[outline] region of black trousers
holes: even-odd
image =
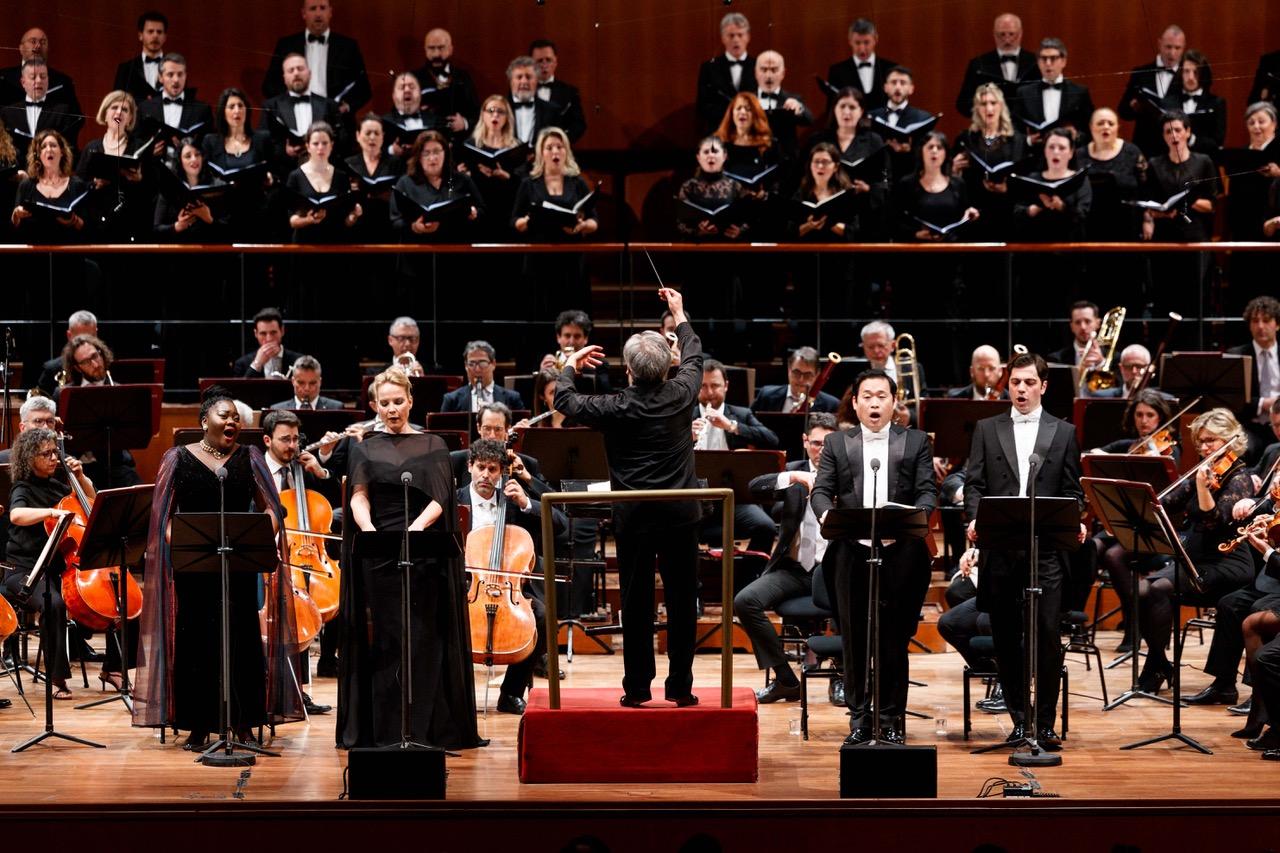
[[[775,566],[750,583],[736,595],[733,602],[734,612],[752,643],[757,663],[761,670],[788,666],[782,641],[766,613],[785,600],[810,595],[812,590],[812,576],[793,560],[780,560]]]
[[[1215,625],[1205,667],[1206,672],[1214,677],[1215,683],[1234,685],[1244,646],[1242,627],[1244,620],[1257,609],[1256,605],[1267,595],[1253,585],[1224,595],[1216,604]],[[1246,674],[1246,683],[1250,680]]]
[[[733,534],[731,539],[748,539],[748,549],[766,554],[770,553],[777,534],[777,526],[760,504],[741,504],[735,506]],[[701,531],[703,540],[713,545],[722,545],[724,539],[718,512],[715,516],[704,523]]]
[[[526,581],[523,585],[523,593],[530,601],[532,610],[536,621],[537,631],[535,646],[531,654],[523,660],[508,666],[500,689],[501,693],[521,698],[532,682],[533,671],[541,656],[546,652],[547,640],[545,633],[545,604],[544,581]]]
[[[1024,602],[1028,583],[1029,557],[1026,552],[996,552],[990,554],[982,570],[988,572],[990,587],[988,609],[1001,684],[1011,718],[1016,722],[1025,722],[1025,709],[1028,690],[1024,669],[1026,659],[1027,639],[1024,627]],[[1059,554],[1041,555],[1039,563],[1039,586],[1041,590],[1036,628],[1037,662],[1036,725],[1041,729],[1054,727],[1062,661],[1062,648],[1059,633],[1059,620],[1065,571]]]
[[[696,635],[696,562],[698,541],[696,523],[665,528],[637,527],[619,523],[615,535],[620,576],[624,651],[623,689],[627,696],[641,700],[651,698],[651,683],[656,674],[654,661],[655,561],[663,582],[667,619],[668,676],[665,683],[666,699],[686,698],[692,691],[692,665]]]
[[[882,551],[883,564],[880,571],[880,707],[878,713],[880,726],[896,726],[906,710],[909,673],[909,642],[915,632],[930,579],[930,566],[927,551],[921,540],[886,546]],[[843,647],[846,703],[850,710],[850,728],[871,727],[870,711],[871,697],[867,690],[866,675],[868,636],[869,548],[856,543],[839,543],[832,546],[838,553],[827,552],[834,563],[834,595]]]
[[[29,571],[6,571],[3,587],[5,597],[26,611],[40,614],[40,638],[47,669],[51,671],[55,682],[61,682],[70,677],[71,672],[66,645],[67,630],[66,626],[67,614],[64,600],[61,594],[60,575],[47,573],[42,576],[43,580],[37,582],[25,604],[17,604],[17,595]],[[45,582],[51,595],[49,611],[45,611]]]
[[[1253,697],[1262,702],[1268,719],[1273,720],[1280,720],[1280,635],[1262,646],[1254,659],[1251,671],[1253,676]]]
[[[979,672],[991,672],[995,666],[995,661],[988,657],[977,655],[969,645],[974,637],[991,635],[991,619],[989,615],[978,610],[976,598],[970,598],[947,610],[938,620],[938,629],[941,636],[960,653],[966,664],[973,670]]]

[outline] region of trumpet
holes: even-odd
[[[406,352],[400,354],[395,357],[392,364],[404,372],[408,377],[420,377],[424,375],[424,371],[421,365],[417,360],[415,354],[410,352]]]
[[[1117,306],[1106,313],[1098,330],[1091,341],[1090,346],[1097,346],[1103,355],[1103,361],[1100,366],[1080,371],[1079,386],[1080,391],[1086,388],[1091,392],[1114,389],[1120,385],[1120,379],[1111,368],[1117,343],[1127,310],[1124,306]]]
[[[567,364],[570,357],[576,349],[571,346],[558,350],[555,355],[555,365],[558,370],[563,370]]]
[[[922,396],[919,381],[918,357],[913,336],[908,333],[902,333],[894,339],[893,361],[897,378],[897,401],[907,406],[914,406]]]

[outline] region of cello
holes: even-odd
[[[502,486],[510,477],[510,466],[503,466],[502,476],[495,488],[497,511],[494,525],[471,530],[465,542],[465,565],[472,575],[467,601],[469,614],[473,662],[487,665],[519,663],[530,655],[536,643],[537,627],[530,600],[523,595],[521,575],[531,574],[536,563],[536,550],[531,535],[523,528],[506,523],[509,501],[502,493]]]
[[[333,509],[328,500],[317,491],[305,489],[304,470],[299,453],[288,465],[295,488],[280,491],[280,500],[293,524],[287,531],[288,562],[291,570],[294,589],[304,589],[316,605],[324,622],[328,622],[336,616],[339,606],[340,567],[329,557],[320,534],[327,534],[332,523]]]
[[[111,629],[120,621],[118,584],[122,575],[119,565],[83,572],[79,571],[79,550],[92,504],[76,477],[68,467],[67,472],[72,493],[61,500],[55,508],[72,513],[73,520],[59,546],[67,569],[62,574],[61,591],[69,617],[88,630],[103,631]],[[123,576],[125,584],[126,618],[132,620],[141,614],[143,593],[131,573],[124,571]],[[65,468],[65,434],[59,434],[57,439],[59,455]],[[57,516],[45,520],[46,532],[52,534],[57,524]]]

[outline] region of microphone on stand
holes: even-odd
[[[228,472],[225,465],[216,468],[214,472],[216,477],[220,482],[223,481],[227,478]]]
[[[404,471],[401,475],[400,479],[403,484],[407,485],[411,484],[413,480],[413,476],[412,472]]]

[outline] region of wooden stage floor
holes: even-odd
[[[55,702],[57,729],[107,744],[98,750],[50,740],[18,755],[8,750],[42,728],[43,689],[27,689],[38,716],[31,718],[7,679],[0,683],[0,695],[14,699],[13,707],[0,712],[0,778],[22,781],[6,786],[5,802],[11,806],[194,803],[224,800],[333,803],[342,790],[345,753],[334,748],[332,714],[279,728],[273,746],[282,756],[263,759],[247,771],[201,767],[172,740],[162,745],[153,731],[131,728],[121,702],[79,712],[68,702]],[[1034,774],[1044,790],[1072,800],[1146,800],[1174,806],[1180,801],[1222,799],[1240,802],[1280,797],[1280,762],[1266,762],[1228,734],[1244,722],[1218,706],[1183,710],[1183,730],[1214,751],[1212,756],[1165,744],[1122,753],[1118,746],[1169,730],[1170,706],[1140,699],[1103,714],[1097,674],[1074,657],[1069,663],[1071,683],[1070,729],[1061,767],[1040,769]],[[789,723],[800,720],[798,702],[760,706],[760,781],[755,784],[641,785],[522,785],[516,776],[516,717],[490,712],[480,727],[492,744],[449,759],[448,800],[458,802],[553,803],[722,802],[730,804],[838,799],[838,749],[847,729],[847,716],[827,702],[825,681],[811,683],[811,739],[789,734]],[[977,757],[968,750],[1006,736],[1009,719],[974,711],[974,740],[961,740],[961,659],[952,653],[911,655],[912,677],[929,685],[910,691],[912,709],[947,718],[947,735],[937,735],[934,721],[909,720],[909,742],[938,745],[939,798],[971,801],[989,777],[1017,778],[1003,751]],[[567,668],[566,688],[612,686],[620,683],[621,656],[578,655]],[[694,677],[704,701],[718,700],[718,654],[698,657]],[[1193,692],[1208,682],[1200,668],[1207,650],[1191,637],[1184,669],[1184,692]],[[759,687],[763,681],[750,655],[735,654],[735,684]],[[1105,673],[1112,697],[1129,685],[1128,665]],[[315,700],[333,704],[337,684],[332,678],[313,682]],[[80,702],[103,694],[80,687],[77,671],[75,697]],[[1115,647],[1119,635],[1103,632],[1098,637],[1105,652]],[[477,695],[483,696],[482,672],[477,668]],[[96,685],[97,664],[89,664],[90,680]]]

